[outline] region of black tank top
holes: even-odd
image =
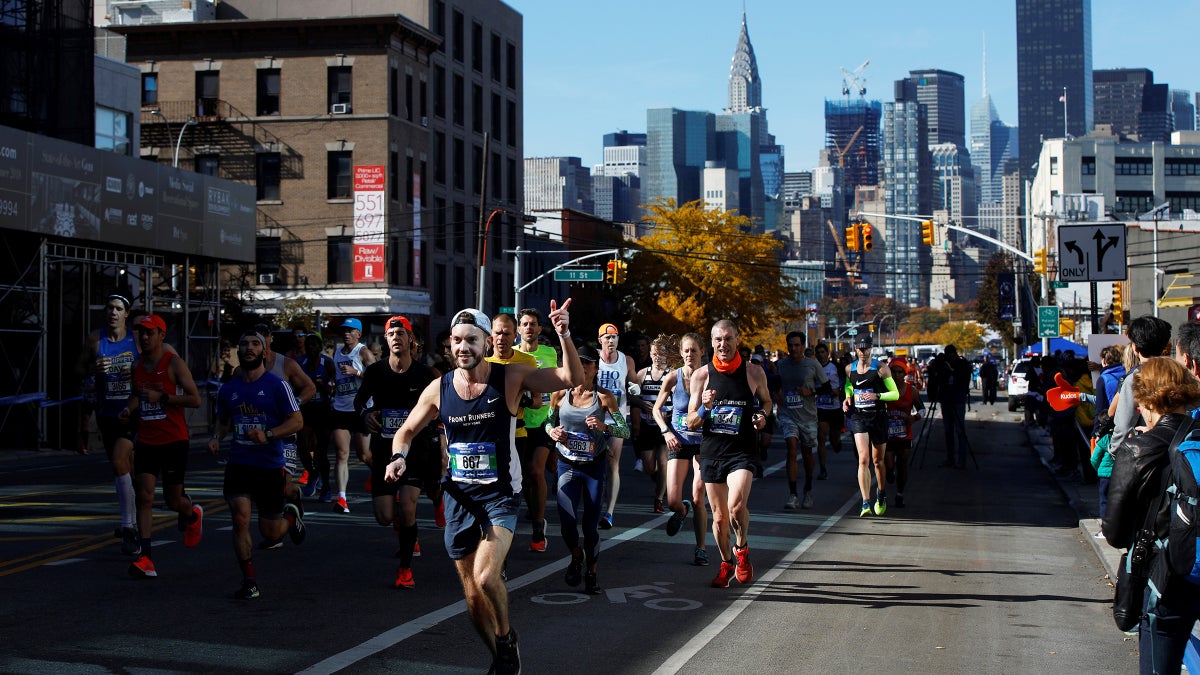
[[[879,395],[885,391],[885,385],[882,377],[877,370],[873,368],[865,373],[859,373],[857,369],[857,361],[851,366],[850,379],[853,390],[853,397],[851,411],[858,414],[868,416],[886,410],[885,403],[877,398],[872,401],[860,401],[860,394],[870,392]]]
[[[443,482],[455,484],[462,492],[474,495],[499,494],[510,496],[521,491],[521,468],[515,445],[515,416],[509,411],[505,396],[505,365],[492,362],[487,386],[482,394],[471,400],[463,400],[454,388],[455,369],[442,376],[440,384],[441,405],[439,414],[446,432],[450,456],[448,470]]]
[[[744,360],[733,373],[727,375],[719,372],[711,363],[708,369],[708,388],[716,391],[714,403],[704,421],[700,458],[720,458],[753,453],[756,446],[756,434],[752,421],[754,410],[754,396],[747,379],[746,364]]]

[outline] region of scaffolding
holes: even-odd
[[[846,204],[852,204],[853,196],[857,187],[877,185],[879,180],[878,168],[880,157],[880,122],[882,114],[882,104],[878,101],[859,100],[825,101],[825,124],[826,128],[825,145],[844,160],[843,184]]]

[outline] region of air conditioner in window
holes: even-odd
[[[261,285],[271,285],[276,283],[277,277],[276,273],[262,273],[258,275],[258,283]]]
[[[350,104],[344,103],[337,103],[331,105],[331,114],[348,114],[351,112],[351,108]]]
[[[421,118],[420,116],[420,123],[422,127],[427,127],[428,125],[428,119],[426,116],[422,116]]]

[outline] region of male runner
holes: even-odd
[[[656,514],[666,513],[665,505],[668,455],[666,440],[653,415],[653,408],[663,387],[663,381],[674,366],[673,362],[678,360],[678,346],[673,336],[660,335],[651,342],[649,350],[651,364],[641,369],[635,376],[640,388],[639,397],[630,397],[630,404],[638,409],[638,432],[633,442],[643,469],[653,482],[655,491],[653,509]],[[671,416],[670,391],[664,404],[666,418]]]
[[[341,325],[343,336],[343,346],[334,353],[336,383],[332,406],[333,436],[336,453],[335,479],[337,494],[334,504],[334,512],[349,513],[346,495],[349,472],[348,459],[352,442],[360,460],[366,462],[369,451],[368,438],[362,431],[361,421],[354,409],[354,399],[361,382],[365,368],[376,361],[374,354],[361,342],[362,322],[355,318],[347,318]]]
[[[132,369],[132,391],[121,417],[126,420],[136,412],[139,420],[134,456],[140,555],[127,569],[134,578],[157,577],[157,571],[152,559],[153,500],[157,475],[162,474],[164,499],[169,507],[177,512],[179,529],[185,532],[184,541],[187,547],[196,547],[202,536],[203,508],[185,493],[183,483],[185,477],[190,436],[183,408],[199,408],[200,397],[190,371],[182,359],[164,349],[166,324],[160,316],[150,314],[143,317],[133,326],[142,355]]]
[[[286,531],[297,545],[304,540],[304,526],[300,513],[294,504],[284,504],[285,460],[282,438],[296,433],[304,426],[299,406],[290,386],[267,370],[262,363],[267,337],[250,330],[240,337],[238,347],[239,375],[220,387],[217,400],[217,434],[209,441],[209,452],[215,455],[219,449],[219,440],[228,430],[234,432],[229,447],[223,490],[231,515],[233,549],[243,575],[243,585],[232,594],[235,599],[249,600],[260,596],[253,563],[250,529],[251,501],[257,506],[259,531],[265,541],[280,540]]]
[[[456,369],[428,385],[393,442],[394,453],[387,468],[387,480],[395,481],[403,476],[415,436],[439,414],[448,439],[450,457],[444,496],[447,524],[443,538],[460,576],[470,619],[493,655],[493,667],[496,673],[519,673],[521,669],[517,635],[509,624],[507,592],[501,579],[501,568],[510,546],[520,504],[521,470],[514,443],[516,416],[523,391],[555,391],[583,383],[583,368],[569,331],[569,299],[558,308],[552,300],[549,318],[560,339],[564,365],[551,370],[523,364],[500,364],[484,361],[493,325],[486,315],[475,309],[462,310],[453,317],[451,337]]]
[[[331,437],[331,401],[336,378],[333,359],[322,352],[323,345],[320,335],[310,334],[303,339],[304,352],[297,360],[297,364],[315,386],[315,394],[301,409],[305,424],[300,436],[300,453],[309,457],[308,464],[314,468],[317,475],[311,476],[303,491],[304,496],[311,498],[320,488],[321,492],[320,501],[330,502],[330,467],[328,448]]]
[[[887,364],[873,367],[871,354],[872,340],[869,335],[859,335],[855,342],[857,360],[846,367],[847,379],[843,389],[847,397],[843,402],[843,411],[849,412],[848,427],[853,436],[858,455],[858,481],[862,499],[860,517],[867,517],[874,510],[875,515],[884,515],[887,509],[885,455],[888,436],[886,402],[898,400],[899,394]],[[877,482],[876,500],[873,507],[870,498],[872,464]]]
[[[896,492],[894,506],[901,509],[905,506],[904,492],[908,477],[908,453],[911,448],[913,436],[913,424],[921,418],[924,406],[916,387],[907,381],[910,368],[905,357],[901,356],[892,358],[888,365],[898,391],[898,399],[887,403],[888,421],[888,438],[885,461],[888,481],[896,486]]]
[[[553,444],[543,426],[549,414],[550,393],[546,392],[533,398],[531,405],[524,408],[525,426],[527,433],[524,452],[521,456],[521,464],[524,471],[523,482],[525,498],[534,526],[534,536],[530,544],[530,551],[545,552],[547,540],[545,536],[545,512],[547,496],[547,486],[545,474],[548,462],[558,454],[550,452]],[[559,364],[558,352],[550,345],[538,343],[542,330],[540,312],[532,307],[520,310],[518,328],[521,340],[516,348],[535,357],[539,368],[556,368]]]
[[[355,407],[362,415],[365,427],[370,434],[373,502],[376,520],[380,525],[393,527],[399,541],[395,556],[400,559],[393,587],[400,589],[412,589],[415,585],[411,568],[418,537],[416,512],[419,495],[431,474],[439,479],[441,474],[441,453],[436,425],[426,426],[417,436],[409,456],[408,470],[398,482],[387,481],[384,474],[390,457],[393,438],[417,403],[421,393],[429,383],[440,376],[439,372],[413,359],[411,323],[406,317],[397,314],[386,321],[385,339],[388,349],[387,358],[368,366],[362,384],[355,397]]]
[[[764,371],[760,366],[744,361],[738,351],[739,334],[733,321],[719,320],[711,330],[711,341],[714,354],[712,362],[697,369],[691,376],[687,424],[690,429],[704,429],[699,456],[702,476],[713,515],[713,532],[722,560],[718,573],[710,585],[725,589],[735,575],[740,584],[753,581],[753,568],[749,559],[748,538],[749,517],[748,502],[754,476],[756,431],[765,427],[772,410],[772,401]],[[763,406],[760,410],[753,407],[756,395]],[[731,531],[736,538],[731,551]]]
[[[820,469],[817,480],[828,480],[827,461],[827,442],[835,453],[840,453],[842,448],[842,433],[844,426],[844,414],[842,408],[843,389],[841,384],[842,372],[837,363],[832,360],[828,344],[820,341],[815,348],[814,353],[828,380],[828,385],[818,388],[816,399],[818,419],[818,458]]]
[[[128,423],[119,417],[126,405],[132,392],[132,367],[138,356],[138,344],[126,325],[132,304],[127,297],[119,293],[112,293],[106,298],[105,311],[106,328],[91,333],[81,354],[82,358],[78,369],[81,376],[94,375],[97,401],[96,418],[103,445],[112,468],[121,517],[120,535],[122,540],[122,553],[134,556],[140,555],[136,517],[135,494],[132,481],[133,433]]]
[[[630,395],[637,395],[631,389],[641,390],[635,385],[632,389],[628,386],[635,383],[636,370],[633,358],[617,350],[619,330],[614,324],[606,323],[599,327],[600,358],[598,377],[599,386],[611,391],[617,398],[623,416],[629,420],[629,404],[627,398],[627,389]],[[624,440],[620,438],[611,438],[609,446],[606,488],[608,492],[607,508],[601,517],[599,525],[601,529],[610,529],[613,525],[613,517],[620,487],[620,458]]]
[[[787,333],[786,340],[789,356],[778,361],[777,368],[780,378],[780,388],[772,397],[781,404],[778,419],[787,447],[786,467],[789,495],[784,508],[795,510],[798,506],[806,509],[813,508],[812,485],[814,466],[813,448],[818,444],[818,418],[815,393],[823,385],[828,385],[826,372],[817,361],[805,356],[806,335],[797,331]],[[798,462],[797,457],[797,445],[802,456],[805,473],[803,500],[797,497]]]

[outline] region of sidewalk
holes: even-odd
[[[1121,551],[1113,548],[1099,535],[1100,529],[1097,486],[1093,484],[1088,485],[1077,479],[1056,476],[1048,463],[1053,455],[1053,446],[1048,432],[1036,426],[1031,426],[1026,429],[1031,444],[1039,459],[1054,479],[1079,518],[1079,527],[1086,541],[1090,543],[1107,572],[1110,580],[1115,580]]]

